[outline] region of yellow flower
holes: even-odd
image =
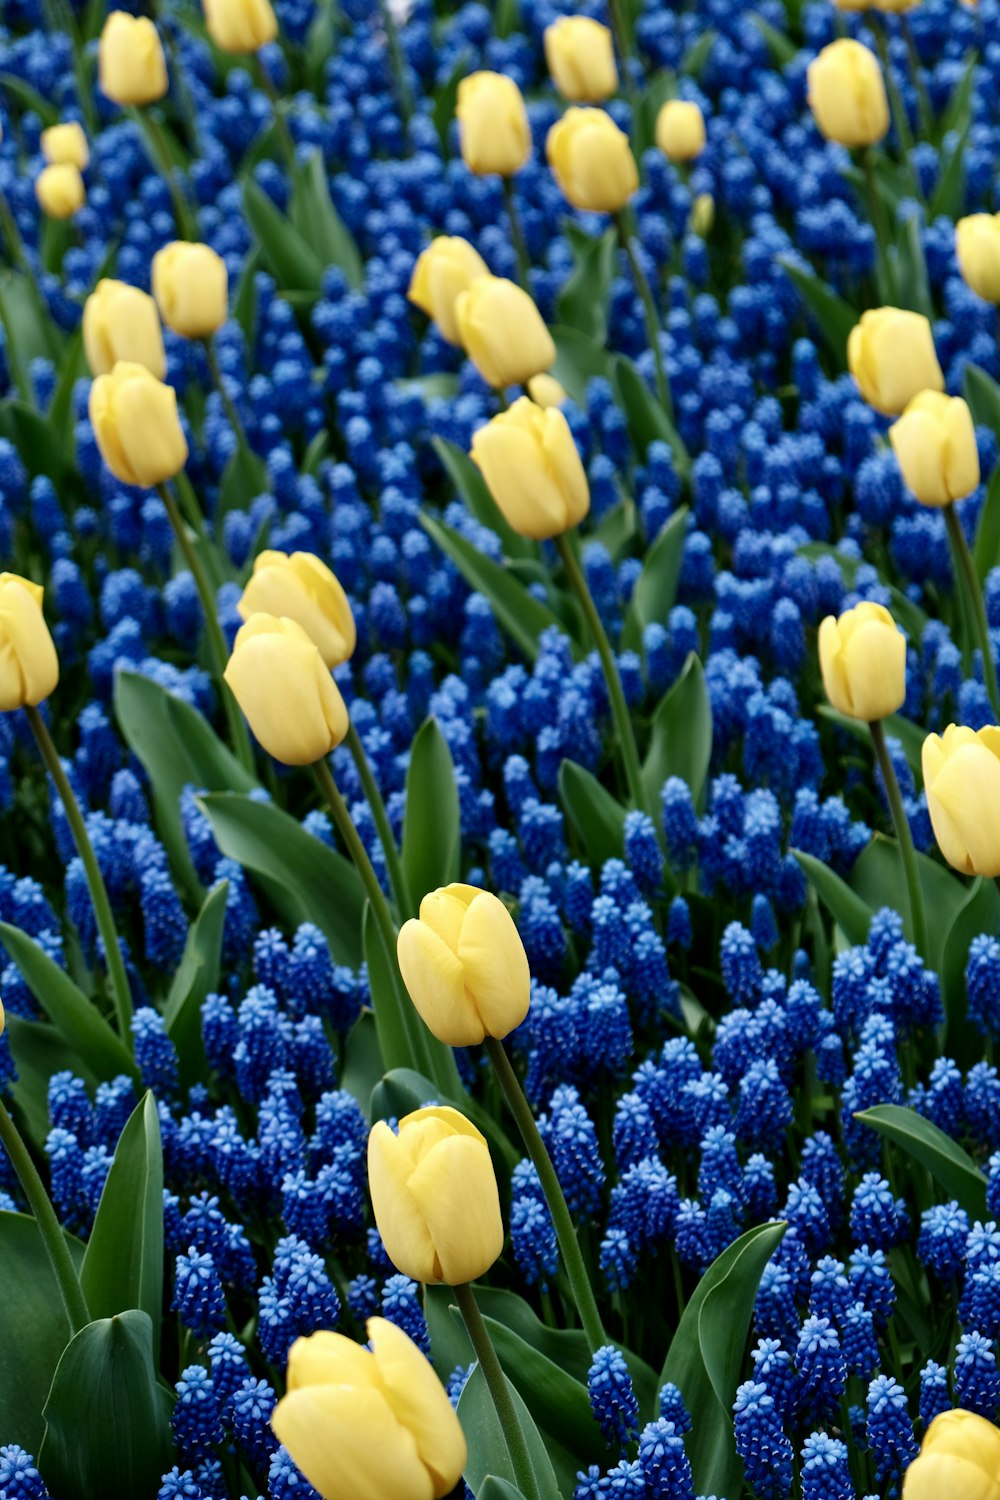
[[[237,607],[243,620],[256,612],[293,619],[315,644],[328,670],[352,657],[356,643],[356,626],[347,597],[335,574],[312,553],[298,552],[288,555],[280,551],[266,550],[256,556],[252,573]]]
[[[577,209],[615,213],[622,209],[639,187],[638,173],[628,137],[619,128],[608,113],[601,109],[572,107],[550,128],[546,143],[546,155],[559,187],[569,202]]]
[[[534,403],[543,408],[560,406],[566,402],[568,398],[567,392],[558,380],[550,374],[543,373],[533,377],[527,382],[528,394]]]
[[[906,639],[897,627],[890,613],[881,605],[865,601],[836,618],[830,615],[821,622],[818,639],[820,663],[825,691],[832,706],[843,714],[869,722],[881,719],[896,712],[904,702],[906,686]]]
[[[504,1236],[496,1179],[485,1137],[460,1113],[449,1107],[427,1107],[407,1115],[399,1122],[398,1135],[384,1122],[377,1122],[370,1133],[368,1148],[369,1187],[375,1219],[388,1256],[399,1271],[417,1281],[458,1285],[475,1280],[489,1269],[501,1253]]]
[[[36,198],[43,211],[48,217],[59,220],[71,218],[86,202],[85,188],[79,168],[69,163],[47,165],[40,173],[35,184]]]
[[[685,162],[694,159],[704,151],[706,140],[705,122],[697,102],[672,99],[664,102],[657,117],[655,133],[656,143],[661,152],[673,161]]]
[[[939,507],[967,497],[980,483],[980,465],[974,425],[969,407],[962,398],[951,398],[939,391],[927,390],[914,397],[888,433],[907,486],[923,505]]]
[[[932,1422],[924,1437],[920,1453],[906,1471],[903,1486],[903,1500],[1000,1500],[1000,1433],[995,1425],[977,1414],[961,1409],[952,1409],[939,1414]]]
[[[168,90],[168,78],[163,50],[154,23],[146,17],[135,17],[123,11],[112,11],[108,17],[101,34],[99,48],[99,84],[103,93],[114,102],[122,106],[148,104],[162,98]]]
[[[2,1001],[0,1001],[0,1036],[2,1036],[5,1026],[5,1013]]]
[[[467,1460],[466,1442],[457,1416],[431,1365],[404,1331],[388,1320],[370,1318],[365,1326],[370,1349],[343,1335],[325,1330],[295,1341],[289,1353],[286,1394],[273,1411],[272,1428],[300,1470],[326,1500],[441,1500],[457,1485]]]
[[[148,487],[164,482],[178,473],[187,460],[188,447],[178,416],[176,394],[172,386],[161,383],[144,365],[120,360],[109,373],[101,374],[92,384],[89,401],[89,413],[98,446],[105,462],[114,475],[125,484]]]
[[[86,169],[89,163],[89,148],[86,136],[82,127],[78,122],[69,122],[49,127],[42,131],[40,142],[43,156],[49,164],[68,164],[74,166],[81,172]]]
[[[556,357],[555,344],[531,297],[511,280],[487,275],[476,279],[455,300],[455,317],[461,344],[487,384],[499,389],[527,382],[534,376],[549,369]]]
[[[961,273],[970,288],[986,301],[1000,304],[1000,214],[979,213],[960,219],[956,226],[956,253]]]
[[[808,67],[808,101],[818,128],[827,139],[849,147],[871,146],[882,140],[889,128],[889,111],[883,76],[878,60],[870,50],[854,39],[840,38],[824,48]]]
[[[260,745],[276,760],[287,765],[308,765],[325,758],[344,738],[350,725],[347,710],[338,688],[313,641],[296,621],[262,612],[250,615],[238,632],[224,676]]]
[[[512,176],[525,165],[531,155],[531,133],[523,98],[515,81],[503,74],[480,70],[462,79],[457,90],[456,114],[459,124],[461,153],[468,168],[477,175]]]
[[[715,215],[715,205],[713,195],[706,193],[697,195],[692,205],[688,226],[691,232],[702,238],[707,238],[711,232],[714,225]]]
[[[205,22],[210,38],[221,50],[232,53],[250,53],[275,40],[278,31],[276,18],[269,0],[204,0]]]
[[[506,907],[495,895],[471,886],[455,883],[423,896],[418,919],[407,920],[399,932],[397,949],[400,972],[413,1003],[432,1034],[449,1046],[469,1046],[482,1042],[486,1036],[502,1038],[519,1025],[527,1014],[530,997],[530,974],[526,955],[515,925]]]
[[[173,331],[186,338],[205,338],[218,330],[228,318],[228,278],[226,264],[209,245],[175,240],[157,251],[152,260],[152,290],[163,320]]]
[[[884,415],[900,415],[914,396],[928,390],[944,390],[944,378],[936,353],[930,324],[923,314],[891,307],[867,310],[850,332],[847,349],[848,365],[864,399]]]
[[[489,274],[488,268],[473,246],[461,237],[440,236],[434,239],[420,255],[415,265],[408,292],[408,298],[435,322],[442,336],[452,344],[461,344],[455,308],[457,298],[478,278]]]
[[[942,737],[932,733],[925,739],[922,751],[922,770],[932,827],[940,850],[949,864],[964,873],[994,877],[1000,874],[1000,728],[990,725],[978,730],[952,724],[947,727]]]
[[[475,433],[470,454],[482,472],[492,495],[510,525],[521,535],[538,540],[553,538],[578,524],[588,512],[590,500],[586,475],[566,418],[558,407],[543,409],[524,396]]]
[[[101,279],[85,303],[82,324],[83,343],[88,365],[93,376],[108,374],[119,360],[144,365],[159,381],[165,377],[166,363],[159,317],[152,297],[138,288],[123,282],[106,278]]]
[[[33,582],[12,573],[0,573],[0,711],[10,711],[27,706],[36,706],[53,692],[58,682],[59,666],[54,644],[42,612],[43,588]]]
[[[600,103],[614,94],[619,86],[612,34],[608,28],[590,17],[582,16],[560,16],[546,28],[543,39],[546,62],[555,87],[563,97],[578,103]]]

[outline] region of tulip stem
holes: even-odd
[[[408,127],[412,112],[412,100],[406,74],[406,63],[397,28],[392,12],[391,0],[380,0],[380,8],[399,108],[404,127]]]
[[[510,176],[502,176],[504,201],[517,258],[520,284],[530,294],[530,260],[516,203],[513,182]]]
[[[242,766],[249,772],[254,772],[253,754],[245,721],[237,703],[224,678],[225,669],[229,653],[217,616],[216,601],[201,559],[188,531],[173,494],[164,482],[155,486],[166,510],[176,537],[195,583],[202,607],[212,660],[226,714],[232,746]]]
[[[610,0],[609,7],[611,26],[619,53],[621,66],[621,77],[626,98],[630,109],[632,131],[636,129],[638,122],[638,103],[631,73],[629,39],[624,8],[622,0]]]
[[[660,340],[660,320],[651,288],[642,266],[624,213],[617,213],[614,217],[620,243],[628,259],[634,281],[643,306],[647,332],[647,339],[654,357],[658,398],[668,416],[673,420],[673,405],[669,382],[666,372]]]
[[[129,112],[143,135],[155,163],[165,180],[171,196],[179,237],[188,240],[197,239],[197,232],[193,217],[177,180],[176,167],[159,124],[151,114],[133,108]]]
[[[23,1139],[5,1105],[0,1100],[0,1138],[14,1168],[36,1223],[62,1299],[71,1335],[75,1335],[92,1320],[63,1230],[41,1178]]]
[[[927,89],[922,66],[912,28],[907,15],[903,14],[899,16],[901,29],[907,48],[912,79],[917,95],[922,134],[929,140],[934,130],[935,116]]]
[[[355,725],[351,721],[345,740],[353,759],[379,835],[396,904],[401,919],[414,915],[411,893],[382,796]]]
[[[876,171],[876,157],[872,149],[863,152],[863,170],[869,213],[876,240],[876,282],[879,296],[885,299],[894,298],[892,264],[889,257],[890,241],[889,227],[884,204],[879,188]]]
[[[571,585],[583,609],[600,658],[610,700],[630,794],[635,808],[648,812],[640,760],[632,722],[612,649],[583,571],[566,535],[562,534],[554,539]]]
[[[914,144],[912,132],[905,105],[894,75],[884,23],[880,15],[869,13],[868,20],[874,35],[881,64],[892,117],[895,126],[899,148],[905,165],[909,173],[917,200],[923,202],[923,196],[911,156]]]
[[[213,338],[209,336],[202,340],[211,377],[221,398],[222,403],[238,444],[244,447],[249,447],[247,436],[237,409],[226,388],[223,375],[219,365]]]
[[[296,148],[290,129],[281,108],[281,102],[273,83],[258,53],[254,55],[257,77],[262,89],[271,103],[274,123],[288,167],[291,180],[294,184],[296,172]]]
[[[514,1482],[526,1500],[540,1500],[540,1494],[525,1436],[516,1412],[509,1385],[470,1285],[465,1283],[452,1288],[494,1405],[509,1456]]]
[[[874,720],[868,724],[876,756],[885,787],[900,849],[906,883],[913,941],[920,956],[926,959],[928,955],[923,899],[914,845],[897,777],[888,750],[882,720]]]
[[[943,507],[946,525],[955,561],[963,576],[968,601],[974,614],[982,657],[985,684],[996,723],[1000,723],[1000,695],[989,627],[982,591],[975,565],[964,530],[953,503]]]
[[[363,883],[391,963],[395,962],[397,931],[387,902],[364,844],[354,824],[347,806],[326,760],[322,759],[313,764],[313,770],[321,790],[327,802],[337,828]]]
[[[579,1315],[591,1352],[608,1344],[571,1215],[549,1153],[502,1041],[488,1036],[485,1040],[486,1049],[539,1180],[547,1202]]]

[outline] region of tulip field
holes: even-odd
[[[7,0],[0,26],[0,1500],[1000,1500],[1000,628],[1000,0],[191,0]]]

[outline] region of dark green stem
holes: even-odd
[[[907,47],[912,80],[917,94],[922,136],[929,141],[934,130],[935,116],[927,89],[922,66],[908,14],[901,14],[900,19],[901,30]]]
[[[916,198],[922,202],[923,196],[912,161],[914,141],[905,105],[896,82],[892,67],[887,37],[882,17],[876,13],[868,12],[868,20],[874,35],[884,77],[885,85],[903,162],[909,174]]]
[[[329,807],[336,826],[363,883],[384,943],[390,962],[395,962],[397,935],[397,929],[384,894],[364,844],[352,820],[348,807],[325,759],[314,763],[313,770],[322,793]]]
[[[249,447],[247,436],[237,409],[226,388],[223,375],[218,362],[213,338],[209,335],[203,341],[207,361],[212,379],[220,396],[228,419],[238,443],[244,447]]]
[[[619,55],[622,85],[630,110],[632,130],[634,131],[638,123],[638,102],[633,84],[630,63],[631,50],[623,0],[610,0],[609,6],[611,25]]]
[[[955,559],[963,577],[968,602],[973,612],[983,660],[983,674],[995,721],[1000,724],[1000,695],[987,615],[982,591],[975,565],[963,527],[953,503],[944,507],[945,520]]]
[[[643,306],[648,341],[654,357],[658,397],[669,417],[673,418],[672,398],[660,341],[660,319],[650,285],[641,264],[625,215],[623,211],[614,216],[620,243],[628,259],[634,281]]]
[[[470,1285],[466,1284],[452,1288],[494,1405],[510,1460],[514,1482],[526,1500],[540,1500],[540,1494],[525,1437],[512,1400],[511,1391]]]
[[[415,914],[412,897],[382,796],[356,728],[352,722],[349,727],[346,740],[374,820],[384,854],[391,887],[400,917],[404,919]]]
[[[504,176],[502,180],[505,205],[517,258],[520,284],[525,290],[530,292],[530,261],[519,215],[517,210],[512,177]]]
[[[412,101],[406,75],[406,66],[397,28],[391,10],[390,0],[380,0],[380,7],[397,99],[404,127],[408,126],[412,112]]]
[[[179,237],[194,241],[197,237],[197,227],[191,210],[177,180],[177,169],[158,122],[150,113],[133,108],[130,112],[146,139],[151,154],[166,182],[171,196]]]
[[[294,182],[296,169],[296,150],[294,141],[281,106],[281,102],[272,82],[258,54],[255,54],[256,73],[261,86],[271,103],[274,122],[286,161],[290,176],[290,180]]]
[[[885,302],[891,302],[895,296],[893,288],[893,267],[890,258],[890,230],[885,205],[880,192],[875,167],[876,158],[873,148],[863,151],[863,169],[868,206],[877,244],[877,273],[876,278],[878,295]]]
[[[914,844],[897,777],[888,751],[883,724],[879,719],[868,725],[885,787],[900,849],[906,882],[913,940],[919,954],[926,959],[928,955],[923,900]]]

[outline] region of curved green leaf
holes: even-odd
[[[536,544],[514,531],[493,499],[482,473],[468,454],[455,445],[436,436],[432,442],[435,451],[453,485],[472,515],[483,525],[494,532],[501,541],[503,553],[506,558],[537,557],[538,549]]]
[[[981,934],[995,934],[1000,928],[1000,894],[994,881],[978,877],[969,888],[965,902],[954,917],[945,940],[943,961],[940,974],[945,1012],[945,1053],[961,1064],[970,1065],[980,1058],[982,1053],[982,1038],[968,1020],[965,973],[971,942]]]
[[[793,848],[791,852],[819,897],[852,945],[863,945],[866,941],[872,914],[871,909],[838,874],[817,858]]]
[[[693,652],[688,658],[678,678],[660,701],[651,721],[649,742],[642,768],[642,774],[648,800],[657,807],[663,784],[672,775],[680,776],[688,785],[695,803],[700,800],[710,764],[712,744],[712,712],[703,667]]]
[[[556,296],[556,312],[560,324],[578,330],[602,345],[607,335],[607,306],[612,282],[616,273],[618,252],[618,231],[613,225],[597,238],[584,234],[569,223],[567,228],[574,259],[574,268]]]
[[[855,1114],[855,1119],[875,1130],[926,1168],[950,1197],[955,1199],[973,1219],[986,1219],[986,1180],[965,1151],[949,1136],[914,1110],[899,1105],[883,1104]]]
[[[688,508],[682,505],[670,518],[653,543],[646,556],[641,573],[636,581],[629,604],[621,639],[622,650],[641,648],[643,628],[652,623],[665,624],[669,613],[675,602],[683,558],[684,543],[687,532]]]
[[[558,784],[560,801],[585,850],[590,863],[597,869],[609,858],[621,858],[624,845],[624,825],[626,810],[592,773],[573,761],[565,760],[560,765]]]
[[[841,368],[846,368],[846,352],[849,335],[858,319],[858,313],[826,283],[790,256],[779,255],[776,259],[796,288]]]
[[[459,1398],[458,1414],[469,1449],[465,1477],[475,1494],[489,1474],[513,1482],[514,1478],[505,1441],[481,1367],[476,1363]],[[560,1493],[551,1460],[532,1416],[515,1387],[511,1386],[510,1391],[519,1422],[524,1433],[541,1500],[560,1500]]]
[[[645,381],[634,363],[621,354],[614,358],[613,382],[618,398],[618,403],[626,417],[634,444],[640,456],[644,456],[651,442],[659,440],[666,443],[671,450],[675,467],[683,478],[690,473],[690,458],[683,442],[667,412]]]
[[[181,1083],[193,1083],[205,1076],[206,1065],[201,1029],[201,1006],[208,994],[218,989],[229,883],[223,880],[213,887],[188,932],[184,952],[173,979],[163,1010],[164,1025],[177,1051]]]
[[[290,222],[299,232],[306,244],[318,254],[324,266],[336,266],[343,270],[350,286],[356,290],[362,286],[364,279],[364,267],[356,242],[335,208],[331,197],[322,152],[314,150],[304,165],[297,164],[290,208]]]
[[[451,752],[436,719],[431,717],[424,722],[413,741],[406,779],[406,797],[401,856],[412,902],[417,908],[425,893],[459,879],[461,835],[459,798]]]
[[[260,248],[266,266],[274,276],[281,290],[317,292],[321,289],[324,267],[322,259],[290,220],[278,208],[252,177],[246,177],[243,186],[244,214]]]

